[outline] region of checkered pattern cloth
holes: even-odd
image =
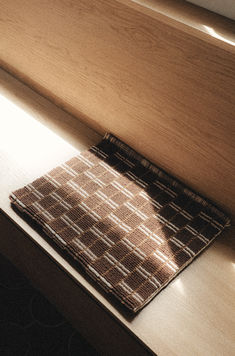
[[[229,223],[229,219],[218,209],[155,166],[111,134],[106,134],[103,140],[97,145],[71,159],[38,179],[11,194],[10,199],[15,206],[32,217],[55,242],[83,266],[88,274],[94,279],[109,293],[113,294],[127,307],[135,312],[142,308],[209,244]]]

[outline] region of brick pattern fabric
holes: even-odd
[[[100,143],[83,152],[29,184],[11,194],[10,199],[17,208],[25,212],[41,226],[48,236],[77,260],[91,277],[97,281],[107,292],[113,294],[127,307],[135,312],[142,308],[186,266],[220,234],[229,223],[228,217],[210,203],[158,168],[111,134],[107,134]]]

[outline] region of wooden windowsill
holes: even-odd
[[[99,335],[96,346],[109,354],[118,355],[130,344],[129,355],[145,354],[147,348],[158,355],[208,355],[218,354],[231,355],[234,347],[233,333],[235,316],[234,299],[234,230],[231,228],[215,241],[216,242],[185,270],[145,308],[133,318],[123,312],[72,265],[50,244],[18,215],[12,210],[8,197],[11,191],[20,187],[76,153],[76,150],[86,149],[92,144],[99,141],[100,136],[77,120],[31,90],[5,72],[0,70],[0,109],[1,115],[0,126],[0,165],[1,169],[0,182],[0,209],[20,229],[18,233],[14,233],[8,227],[8,235],[4,235],[4,226],[1,225],[0,253],[5,253],[19,264],[37,286],[42,278],[53,278],[48,297],[60,307],[64,306],[63,313],[76,324],[76,318],[82,324],[81,313],[85,319],[83,329],[90,328],[90,335],[85,333],[95,343],[95,333]],[[93,325],[103,320],[103,330],[95,331]],[[94,320],[93,307],[99,308],[100,320]],[[57,287],[62,279],[67,281],[64,290],[58,291]],[[44,263],[44,255],[49,257],[51,262],[47,272]],[[33,252],[31,255],[26,247],[20,247],[24,240],[27,247],[30,240]],[[79,288],[86,292],[82,297],[76,296]],[[120,342],[120,334],[126,340],[125,345]],[[58,267],[56,280],[54,266]],[[115,325],[120,328],[114,335]],[[74,283],[68,281],[68,276]],[[65,302],[68,297],[69,305]],[[5,219],[0,219],[1,224]],[[125,334],[121,334],[122,329]]]

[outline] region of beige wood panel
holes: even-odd
[[[0,192],[0,207],[18,226],[25,234],[22,234],[1,219],[0,234],[0,250],[13,260],[31,279],[35,285],[39,286],[73,323],[77,326],[85,317],[83,333],[95,343],[100,341],[100,348],[105,347],[104,342],[108,340],[107,348],[115,355],[120,355],[125,346],[130,349],[124,354],[142,356],[144,351],[136,351],[140,344],[134,341],[138,339],[158,355],[180,356],[185,355],[232,355],[235,347],[235,286],[234,282],[235,270],[235,248],[234,229],[229,229],[213,243],[211,247],[204,252],[139,313],[133,318],[123,312],[72,265],[38,233],[11,209],[8,197],[11,191],[29,182],[69,156],[75,153],[75,149],[61,138],[72,139],[78,150],[84,149],[99,139],[98,135],[52,104],[0,70]],[[99,315],[104,321],[98,335],[92,326],[99,320]],[[57,285],[65,290],[57,294],[57,288],[52,286],[53,277]],[[71,124],[75,129],[69,131],[66,122]],[[121,327],[128,332],[122,334]],[[115,345],[118,339],[122,345]],[[52,128],[58,135],[47,129]],[[3,226],[7,229],[3,235]],[[70,303],[65,303],[67,297]],[[33,260],[29,262],[30,255]],[[90,297],[86,298],[86,292]],[[82,312],[77,314],[76,310]]]
[[[167,17],[163,10],[157,11],[164,1],[152,1],[149,8],[142,6],[145,2],[138,3],[128,0],[113,1],[107,0],[56,0],[52,3],[45,0],[1,0],[0,31],[0,63],[25,81],[68,111],[79,117],[101,133],[109,130],[165,169],[216,201],[231,212],[235,213],[234,184],[234,123],[235,61],[234,46],[213,37],[206,33],[181,22],[176,26],[177,16],[171,13],[171,20]],[[231,32],[232,22],[219,21],[219,15],[214,18]],[[195,24],[200,15],[192,15]],[[172,2],[166,1],[168,8],[172,8]]]

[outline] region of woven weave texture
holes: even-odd
[[[33,182],[11,194],[10,198],[13,204],[33,218],[52,239],[82,264],[88,274],[94,279],[108,292],[116,296],[122,303],[135,312],[144,306],[208,245],[229,223],[229,219],[218,209],[155,166],[111,134],[107,134],[99,144],[71,159]]]

